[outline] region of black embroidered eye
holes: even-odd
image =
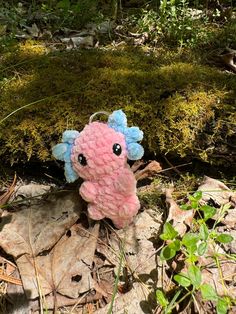
[[[121,144],[117,144],[117,143],[113,145],[113,149],[114,155],[115,153],[118,157],[122,152],[122,149],[120,145]]]
[[[78,160],[79,162],[82,166],[86,166],[87,165],[87,161],[84,155],[83,154],[79,154],[78,156]]]

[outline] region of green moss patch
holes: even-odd
[[[97,50],[48,53],[42,45],[32,42],[27,42],[16,48],[14,53],[7,53],[2,56],[0,72],[0,105],[1,109],[0,120],[20,107],[33,103],[16,113],[0,124],[0,156],[9,162],[25,161],[31,159],[46,161],[52,159],[51,146],[60,140],[62,132],[66,129],[74,129],[81,130],[94,112],[102,110],[110,111],[121,108],[126,112],[130,124],[138,125],[145,133],[144,145],[147,152],[162,154],[168,153],[174,156],[188,156],[216,163],[222,163],[228,158],[233,159],[232,147],[235,135],[235,108],[236,80],[234,75],[212,68],[189,61],[174,53],[166,53],[162,50],[153,55],[149,55],[140,49],[104,50]]]

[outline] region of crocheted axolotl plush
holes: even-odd
[[[108,118],[108,123],[96,122],[90,122],[81,132],[75,131],[65,131],[63,134],[63,142],[53,147],[53,153],[54,157],[65,162],[65,175],[68,182],[74,182],[79,176],[85,180],[80,187],[80,193],[83,199],[88,202],[88,209],[89,217],[95,220],[99,220],[106,217],[111,219],[117,228],[122,228],[131,223],[140,208],[140,204],[136,192],[136,181],[132,171],[127,163],[127,159],[134,160],[140,159],[143,155],[143,147],[136,142],[143,140],[143,132],[137,127],[127,127],[127,121],[126,116],[122,110],[116,110]]]

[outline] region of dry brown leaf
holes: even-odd
[[[77,299],[71,298],[58,294],[55,295],[51,294],[46,296],[44,305],[48,310],[55,309],[55,303],[57,307],[58,308],[67,306],[71,306],[85,304],[89,302],[91,302],[98,301],[101,297],[102,296],[92,291],[84,294],[78,298]],[[30,301],[31,310],[34,312],[38,313],[40,307],[39,304],[38,300],[34,301]],[[73,311],[69,313],[78,313],[75,311]],[[21,313],[24,314],[26,313]]]
[[[173,221],[173,226],[178,232],[182,237],[185,234],[187,229],[187,225],[190,226],[192,222],[194,214],[194,210],[182,210],[175,201],[172,196],[172,194],[174,190],[173,188],[167,188],[169,189],[165,189],[166,201],[167,205],[169,205],[169,211],[167,219],[167,221]]]
[[[229,234],[233,237],[233,241],[227,244],[227,246],[232,254],[236,254],[236,231],[235,229],[231,230],[229,230],[231,231],[227,233]]]
[[[156,174],[162,170],[161,164],[154,160],[149,163],[148,164],[144,169],[140,170],[136,170],[135,175],[135,177],[137,181],[142,180],[146,178],[150,177]],[[141,164],[140,165],[141,167]]]
[[[139,168],[145,164],[146,163],[142,160],[138,160],[136,161],[135,161],[131,168],[131,170],[135,173]]]
[[[87,36],[83,37],[79,36],[73,36],[75,37],[61,38],[61,41],[66,44],[66,49],[69,50],[77,48],[83,48],[85,49],[92,48],[94,44],[94,37],[92,36]]]
[[[236,207],[233,208],[228,210],[228,212],[224,218],[222,222],[230,228],[235,229],[236,227]]]
[[[213,201],[217,206],[221,206],[226,204],[231,203],[232,200],[236,198],[236,193],[231,191],[226,185],[218,180],[205,176],[201,185],[199,186],[198,191],[202,191],[202,197],[201,202],[205,202],[206,203],[210,201]]]
[[[44,296],[52,292],[56,292],[71,298],[78,298],[80,294],[88,291],[93,288],[93,281],[91,275],[91,271],[97,240],[99,228],[99,224],[96,224],[92,229],[88,231],[82,228],[85,232],[81,235],[78,234],[78,225],[74,225],[70,230],[69,235],[64,235],[47,255],[40,255],[34,258],[27,254],[25,254],[17,259],[17,263],[26,293],[29,298],[33,299],[39,296],[38,287],[40,285],[41,292]]]
[[[45,200],[41,200],[32,205],[14,213],[4,212],[2,221],[0,224],[0,240],[1,246],[6,252],[14,257],[21,273],[21,277],[23,282],[24,288],[28,290],[30,276],[34,276],[35,272],[34,266],[35,258],[43,254],[47,255],[47,251],[51,249],[59,240],[63,235],[78,219],[82,208],[82,202],[79,195],[76,191],[68,192],[60,192],[52,194]],[[32,298],[38,296],[37,285],[32,288],[34,289],[30,292]],[[26,272],[27,277],[24,277],[24,270],[28,268]],[[30,274],[29,269],[33,270],[31,275]],[[4,222],[8,219],[8,223]],[[40,267],[44,267],[42,264]]]
[[[52,186],[51,185],[47,185],[31,183],[30,184],[18,186],[15,190],[14,197],[15,199],[22,198],[31,198],[40,197],[44,194],[49,192],[51,190]]]
[[[117,295],[114,302],[112,313],[117,314],[122,314],[126,313],[133,314],[141,313],[145,313],[147,312],[143,311],[143,307],[146,305],[146,307],[148,306],[148,302],[146,303],[148,292],[147,287],[145,290],[144,286],[138,283],[135,283],[133,289],[127,293],[123,295]],[[110,304],[109,304],[105,306],[105,307],[94,312],[94,314],[107,314],[110,308]]]
[[[198,256],[198,264],[202,269],[201,274],[202,272],[202,283],[206,283],[209,284],[215,288],[219,296],[223,296],[227,294],[233,298],[236,298],[236,290],[233,284],[236,280],[236,262],[223,257],[225,253],[224,249],[220,245],[216,244],[212,245],[213,244],[208,244],[208,249],[206,253],[202,256]],[[220,267],[217,266],[216,261],[214,257],[216,253],[223,256],[219,260]],[[187,265],[185,265],[184,273],[187,271]]]
[[[236,63],[235,65],[234,60],[236,56],[236,51],[232,49],[228,48],[226,48],[219,56],[219,57],[223,63],[235,73],[236,73]]]
[[[16,268],[16,265],[12,262],[1,256],[0,259],[0,264],[2,269],[4,269],[7,275],[12,275]]]
[[[210,203],[211,206],[213,202],[213,204],[217,207],[221,207],[225,205],[229,208],[225,214],[224,218],[220,221],[230,228],[234,228],[236,225],[236,193],[232,191],[223,183],[215,179],[205,176],[203,182],[199,187],[198,190],[203,192],[202,193],[202,198],[200,202],[202,204]],[[213,218],[215,220],[219,218],[221,214],[221,210],[218,210],[216,214]]]
[[[66,230],[70,228],[76,221],[79,217],[82,206],[81,198],[77,192],[70,192],[60,192],[52,194],[45,200],[41,200],[15,213],[4,212],[2,216],[3,220],[0,224],[0,242],[2,247],[7,253],[13,255],[15,259],[25,254],[31,256],[35,256],[44,251],[49,249],[59,240]],[[8,220],[10,223],[3,223]]]
[[[155,238],[159,232],[161,226],[160,217],[154,217],[158,214],[153,210],[149,210],[140,213],[135,219],[134,223],[126,228],[117,231],[111,234],[110,247],[100,245],[98,249],[107,259],[108,263],[114,265],[118,267],[119,263],[120,245],[124,241],[124,251],[126,254],[126,261],[129,269],[136,274],[149,274],[152,270],[156,268],[156,250],[152,241],[152,238]]]
[[[12,284],[8,284],[7,287],[8,307],[8,312],[6,313],[17,314],[23,314],[30,313],[30,303],[27,299],[26,297],[22,286]],[[15,269],[14,273],[13,274],[14,277],[20,279],[20,275],[18,269]]]
[[[222,282],[219,269],[216,267],[214,268],[207,268],[202,270],[202,283],[206,283],[211,285],[211,286],[215,288],[216,291],[219,296],[223,296],[227,295],[234,299],[236,298],[236,291],[235,287]],[[234,280],[233,282],[235,282],[235,273],[236,268],[235,263],[233,266],[232,262],[224,263],[221,267],[223,275],[224,278],[227,275],[223,272],[229,270],[231,267],[230,272],[231,270],[231,276],[226,278],[230,281]],[[232,276],[233,274],[233,270],[234,272],[234,276]]]

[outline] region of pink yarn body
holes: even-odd
[[[92,122],[84,128],[79,137],[75,139],[74,145],[72,149],[71,157],[73,168],[85,181],[80,188],[80,194],[89,203],[88,208],[89,215],[92,219],[99,220],[106,217],[111,219],[117,228],[122,228],[131,223],[134,217],[137,213],[140,207],[140,203],[136,194],[136,181],[132,171],[127,163],[127,154],[125,138],[123,134],[116,131],[105,124],[100,122]],[[114,150],[114,144],[118,147],[115,154]],[[79,157],[83,160],[82,164],[78,161]]]

